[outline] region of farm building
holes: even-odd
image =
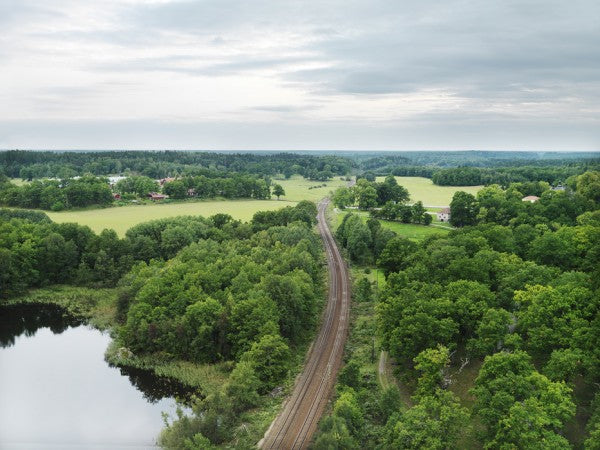
[[[445,207],[447,208],[443,208],[440,212],[437,213],[437,217],[439,221],[444,222],[448,222],[450,219],[451,211],[449,207]]]
[[[155,192],[150,192],[148,195],[149,198],[154,201],[158,201],[166,199],[167,197],[166,195],[157,193]]]

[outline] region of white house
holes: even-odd
[[[443,208],[440,212],[437,213],[437,217],[439,221],[444,222],[448,222],[450,219],[451,212],[449,207],[445,207],[447,208]]]

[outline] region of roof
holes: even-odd
[[[527,196],[522,198],[522,201],[529,201],[533,202],[538,200],[541,198],[536,196],[530,195],[532,196]]]
[[[444,209],[443,207],[439,213],[442,214],[450,214],[451,212],[450,208],[449,207],[445,207]]]

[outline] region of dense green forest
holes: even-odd
[[[207,393],[193,404],[196,414],[171,424],[162,437],[164,446],[183,448],[187,439],[202,440],[216,444],[228,441],[240,413],[263,402],[262,397],[286,378],[292,356],[306,341],[314,329],[323,297],[322,249],[319,237],[311,228],[316,222],[316,206],[310,202],[301,202],[296,206],[257,214],[250,223],[241,223],[224,214],[218,214],[209,218],[186,216],[143,223],[130,229],[122,240],[111,229],[95,235],[89,228],[73,224],[54,224],[43,213],[14,210],[0,210],[0,274],[1,298],[12,298],[34,287],[62,284],[96,287],[117,286],[116,325],[116,345],[137,356],[156,355],[161,361],[173,359],[198,363],[230,362],[230,380],[218,391]]]
[[[104,175],[130,173],[147,176],[156,179],[181,175],[206,175],[206,170],[229,172],[248,173],[259,176],[283,174],[287,177],[296,174],[315,180],[326,180],[335,175],[344,175],[350,171],[353,163],[349,159],[329,154],[319,156],[288,153],[261,154],[257,152],[239,153],[214,152],[174,151],[155,152],[147,151],[57,152],[25,151],[13,150],[0,152],[0,167],[5,176],[29,180],[37,178],[69,178],[83,174]]]
[[[545,448],[560,449],[573,447],[595,449],[600,445],[600,352],[600,172],[588,172],[572,180],[572,189],[552,190],[546,182],[511,184],[506,190],[494,185],[481,190],[476,196],[457,191],[450,209],[457,229],[446,236],[432,236],[418,243],[398,236],[389,239],[376,261],[387,277],[385,286],[375,298],[370,285],[364,278],[355,288],[355,301],[371,303],[376,313],[376,325],[383,348],[394,358],[403,393],[395,386],[379,389],[365,369],[370,360],[351,346],[338,384],[337,397],[330,416],[324,419],[314,448]],[[342,243],[360,231],[340,226]],[[465,386],[461,371],[475,369],[473,380]],[[540,199],[532,203],[521,201],[524,194],[538,194]],[[362,322],[354,325],[355,339],[361,339]],[[402,401],[401,394],[408,391],[413,398]]]

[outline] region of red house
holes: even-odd
[[[150,192],[148,195],[149,198],[154,201],[158,201],[163,200],[167,198],[167,196],[159,193],[154,192]]]

